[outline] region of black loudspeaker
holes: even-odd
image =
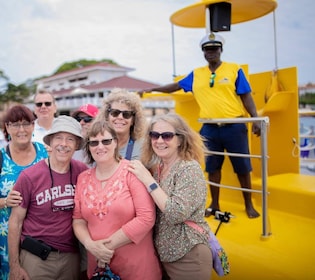
[[[210,13],[210,27],[211,31],[215,32],[222,31],[230,31],[231,21],[231,3],[225,2],[222,2],[218,3],[212,4],[208,6]]]

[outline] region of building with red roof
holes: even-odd
[[[157,84],[134,78],[127,75],[127,73],[135,69],[114,64],[103,62],[96,64],[78,68],[67,71],[37,80],[36,83],[38,89],[46,90],[52,93],[55,97],[57,106],[59,113],[67,114],[84,104],[90,103],[98,106],[102,106],[102,99],[114,88],[126,88],[127,90],[135,92],[139,90],[159,86]],[[173,104],[163,102],[163,107],[172,107]],[[151,107],[160,107],[160,104],[151,104]]]

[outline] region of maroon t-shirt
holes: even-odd
[[[13,189],[20,192],[23,199],[20,206],[27,209],[26,216],[23,223],[22,232],[22,239],[27,235],[43,241],[47,244],[63,252],[73,252],[77,251],[77,244],[72,227],[72,209],[74,205],[74,193],[78,175],[87,168],[85,164],[75,160],[71,160],[71,169],[67,173],[61,174],[52,170],[53,186],[48,166],[44,159],[36,164],[28,168],[21,173]]]

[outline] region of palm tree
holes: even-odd
[[[12,83],[9,82],[9,79],[1,69],[0,72],[0,110],[2,110],[6,108],[10,103],[14,102],[21,103],[31,94],[32,90],[32,86],[30,87],[25,83],[19,84],[21,85],[16,85]]]

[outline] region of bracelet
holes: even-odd
[[[7,206],[7,197],[5,197],[4,200],[4,207],[6,210]]]

